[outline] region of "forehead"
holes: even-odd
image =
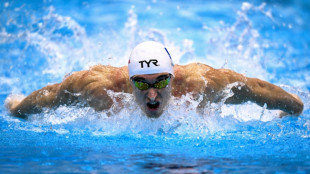
[[[134,80],[136,78],[140,78],[150,80],[154,79],[154,80],[161,76],[169,75],[169,73],[157,73],[155,74],[151,74],[137,75],[133,76]]]

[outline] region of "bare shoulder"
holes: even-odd
[[[107,65],[97,65],[92,67],[88,70],[79,71],[77,72],[73,72],[70,76],[66,77],[61,86],[67,90],[74,92],[80,92],[86,90],[91,90],[95,88],[102,88],[106,90],[112,90],[116,92],[131,92],[131,88],[129,80],[128,71],[127,66],[121,67],[115,67]]]
[[[175,77],[172,83],[172,93],[174,96],[178,96],[178,97],[187,93],[195,93],[193,94],[201,93],[203,92],[209,80],[207,77],[210,77],[206,74],[214,74],[215,69],[207,65],[199,63],[190,63],[192,64],[184,65],[175,65],[174,69],[175,75]]]
[[[189,92],[196,93],[208,93],[211,91],[218,91],[222,90],[229,84],[237,81],[244,82],[246,81],[246,77],[240,74],[228,69],[216,69],[209,66],[205,64],[199,63],[193,63],[186,65],[176,65],[174,69],[175,73],[175,78],[173,82],[173,96],[180,96]]]

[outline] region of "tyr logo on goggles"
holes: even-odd
[[[160,89],[167,87],[168,83],[169,85],[170,80],[170,76],[166,77],[166,79],[162,80],[161,80],[152,84],[145,82],[140,81],[138,80],[134,80],[133,78],[133,80],[135,87],[139,89],[140,90],[146,90],[152,87]]]

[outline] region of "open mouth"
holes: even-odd
[[[153,102],[148,102],[147,105],[150,110],[155,110],[159,108],[160,104],[160,102],[156,101],[151,101]]]

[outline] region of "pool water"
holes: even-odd
[[[296,1],[290,0],[280,2],[255,0],[250,2],[238,1],[165,1],[161,0],[143,1],[63,1],[57,0],[31,1],[0,1],[0,101],[0,173],[234,173],[310,173],[310,167],[310,47],[310,3],[305,0]],[[299,95],[305,105],[303,114],[298,117],[279,118],[279,110],[267,110],[252,103],[238,105],[212,104],[204,108],[204,114],[196,112],[197,101],[192,100],[190,95],[172,99],[164,113],[159,119],[148,119],[133,102],[133,95],[109,91],[109,95],[115,95],[123,98],[126,107],[118,113],[108,117],[105,112],[95,112],[92,108],[73,106],[62,106],[55,110],[47,110],[42,113],[31,115],[27,121],[12,117],[5,108],[4,103],[6,97],[11,94],[28,94],[49,84],[60,82],[63,77],[74,71],[86,69],[97,64],[120,66],[126,65],[131,49],[137,44],[146,40],[154,40],[164,43],[170,52],[175,64],[186,64],[192,62],[201,62],[216,68],[228,68],[250,77],[257,77],[280,86],[287,91]]]

